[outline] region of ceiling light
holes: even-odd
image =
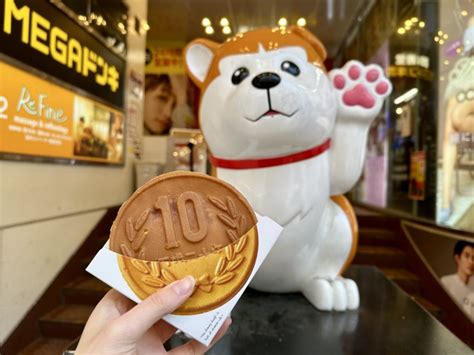
[[[232,33],[231,32],[231,28],[229,26],[225,26],[222,28],[222,32],[227,35],[228,34]]]
[[[442,63],[444,63],[444,65],[449,65],[449,60],[446,60]]]
[[[416,17],[412,17],[411,20],[412,23],[414,23],[418,22],[418,18]]]
[[[210,22],[209,18],[205,17],[206,18],[203,18],[201,22],[202,26],[206,27],[211,26],[211,20]]]
[[[223,17],[222,19],[221,17],[220,24],[223,27],[229,26],[229,22],[227,18]]]
[[[419,23],[419,27],[422,28],[426,27],[425,26],[425,22],[424,21],[420,21]]]
[[[461,11],[461,13],[462,16],[467,16],[468,14],[469,13],[465,10]]]
[[[448,39],[448,34],[444,34],[443,37],[444,39]]]
[[[438,31],[438,35],[441,36],[443,35],[443,31]]]
[[[299,18],[297,21],[297,25],[301,27],[302,27],[306,26],[306,22],[305,18],[301,17],[303,18]]]
[[[210,35],[211,34],[215,33],[214,32],[214,30],[212,26],[207,26],[205,29],[205,33]]]
[[[124,42],[120,42],[115,46],[115,50],[119,52],[120,53],[124,51],[125,50],[125,46]]]
[[[444,44],[444,40],[442,39],[440,39],[439,42],[440,45],[443,45]]]
[[[437,36],[435,36],[434,39],[435,42],[438,42],[439,41],[439,37]]]
[[[406,33],[406,30],[403,28],[398,28],[397,33],[398,31],[398,34],[402,35]]]
[[[396,109],[396,113],[400,115],[403,113],[403,108],[399,107]]]
[[[327,7],[327,18],[328,20],[332,20],[334,15],[334,0],[327,0],[326,9]]]
[[[405,26],[411,27],[412,25],[412,24],[411,20],[407,20],[404,22]]]
[[[397,105],[403,102],[408,101],[409,101],[415,97],[418,93],[418,88],[412,88],[403,94],[394,99],[394,104]]]
[[[279,19],[278,24],[280,26],[287,26],[288,22],[286,18],[283,17]]]

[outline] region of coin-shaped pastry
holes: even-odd
[[[121,207],[111,229],[110,242],[110,249],[118,254],[119,264],[122,274],[130,287],[141,300],[157,290],[187,275],[192,275],[196,280],[196,286],[193,295],[174,314],[194,314],[208,311],[221,305],[234,296],[241,288],[248,278],[255,263],[258,247],[257,220],[251,207],[243,196],[232,186],[220,180],[203,174],[180,171],[161,175],[151,180],[137,190]]]

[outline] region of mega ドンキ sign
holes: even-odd
[[[5,0],[0,4],[0,53],[4,54],[94,95],[119,108],[123,108],[123,89],[125,61],[114,53],[97,39],[55,6],[47,1]]]

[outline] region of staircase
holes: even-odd
[[[89,235],[83,243],[76,251],[20,323],[0,349],[1,355],[26,354],[62,354],[81,334],[88,318],[96,304],[110,288],[88,274],[85,269],[99,249],[103,247],[108,238],[110,227],[117,215],[119,206],[108,208],[101,219],[91,231]]]
[[[58,304],[56,308],[45,314],[40,318],[38,324],[40,331],[41,337],[30,344],[23,349],[20,354],[25,355],[60,354],[70,346],[81,334],[88,318],[98,302],[110,288],[110,287],[90,275],[84,270],[88,263],[92,260],[93,254],[88,257],[84,257],[81,261],[83,265],[83,272],[75,277],[72,281],[61,288],[61,304]],[[105,242],[106,238],[100,238],[96,243],[102,246]]]
[[[419,278],[409,267],[406,254],[404,251],[404,240],[400,226],[400,222],[398,218],[378,214],[364,209],[356,208],[355,210],[359,226],[359,246],[353,264],[359,264],[376,266],[384,273],[386,277],[395,283],[408,294],[421,306],[441,321],[442,315],[442,310],[438,307],[423,297],[423,289]]]

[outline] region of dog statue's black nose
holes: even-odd
[[[272,88],[276,86],[280,83],[280,76],[274,73],[269,72],[265,72],[258,75],[252,80],[252,85],[257,88],[260,89],[268,89]]]

